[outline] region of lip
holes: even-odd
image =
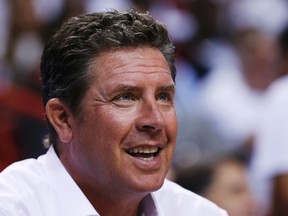
[[[135,157],[127,153],[127,154],[130,158],[131,159],[133,164],[141,170],[147,172],[153,172],[159,170],[161,166],[162,158],[161,154],[162,150],[162,148],[159,153],[153,159],[149,160],[144,160],[143,158],[139,157]]]

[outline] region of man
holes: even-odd
[[[44,104],[50,132],[46,142],[49,146],[48,153],[35,160],[28,160],[17,163],[6,169],[0,176],[0,215],[67,215],[71,216],[94,215],[127,215],[195,215],[208,216],[227,215],[224,211],[208,201],[165,179],[172,159],[175,146],[177,130],[177,121],[174,108],[175,74],[173,45],[164,26],[154,20],[147,14],[141,14],[132,10],[121,13],[116,11],[88,14],[73,18],[65,23],[44,48],[41,65]]]
[[[288,26],[285,26],[278,36],[278,44],[280,48],[281,54],[279,65],[281,65],[281,76],[272,83],[266,91],[263,105],[263,109],[261,113],[261,122],[255,132],[254,150],[252,157],[250,170],[252,178],[252,184],[255,195],[258,200],[263,213],[261,215],[277,216],[280,215],[288,215],[288,208],[287,204],[288,200],[288,159],[287,154],[288,148],[288,136],[287,132],[288,122],[288,117],[287,113],[288,105]]]

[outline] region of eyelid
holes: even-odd
[[[123,92],[121,93],[115,97],[114,96],[114,100],[124,100],[123,97],[124,96],[128,96],[131,98],[128,100],[134,99],[135,99],[135,98],[131,92]]]

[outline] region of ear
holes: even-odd
[[[49,121],[56,131],[61,142],[67,143],[68,142],[72,139],[72,129],[69,120],[73,116],[66,104],[62,102],[58,98],[54,98],[50,100],[47,103],[45,108],[47,117]]]

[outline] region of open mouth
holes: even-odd
[[[142,147],[136,147],[128,150],[127,153],[132,156],[147,161],[151,161],[159,154],[160,150],[160,148],[155,146],[144,146]]]

